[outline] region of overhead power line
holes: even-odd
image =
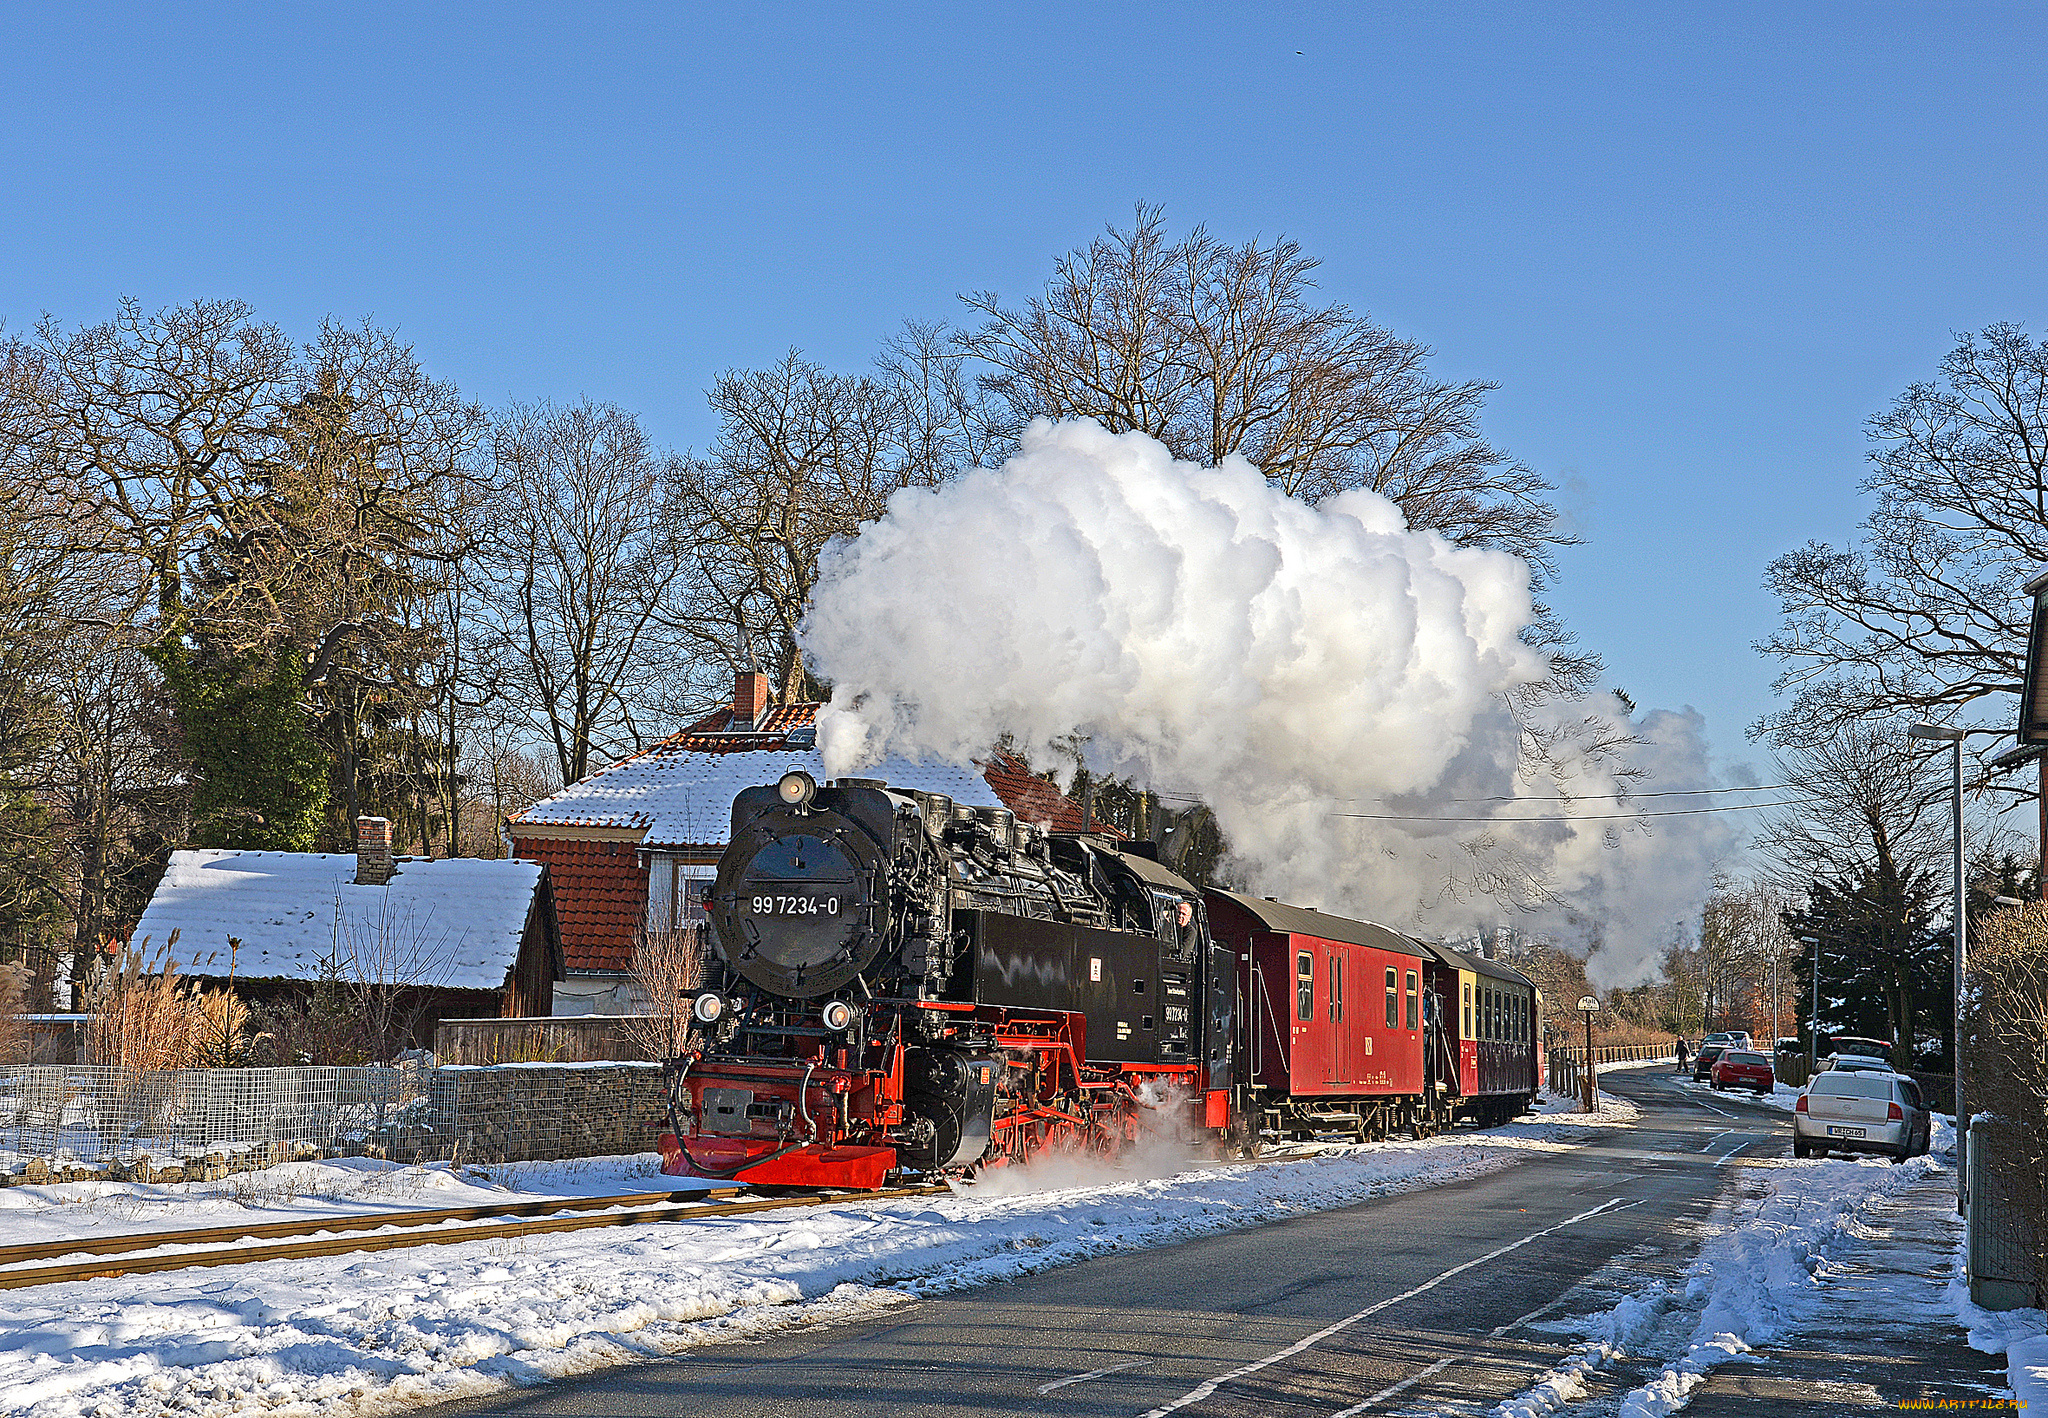
[[[1401,822],[1486,823],[1567,823],[1604,820],[1636,820],[1668,816],[1710,814],[1802,805],[1811,799],[1793,799],[1776,802],[1733,804],[1687,809],[1670,809],[1639,813],[1613,813],[1543,816],[1494,817],[1484,816],[1430,816],[1387,814],[1340,813],[1332,815],[1344,818]]]
[[[1801,791],[1799,784],[1782,784],[1688,790],[1664,790],[1649,792],[1619,791],[1615,792],[1548,795],[1513,795],[1493,797],[1437,799],[1448,804],[1556,801],[1566,802],[1611,799],[1655,798],[1777,791]],[[1370,799],[1353,799],[1349,801],[1367,801],[1386,802],[1398,800],[1392,796]],[[1404,796],[1428,796],[1423,793]]]

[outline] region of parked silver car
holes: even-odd
[[[1831,1151],[1880,1153],[1900,1162],[1930,1150],[1931,1115],[1914,1080],[1899,1074],[1832,1069],[1815,1077],[1794,1106],[1794,1157],[1824,1156]]]

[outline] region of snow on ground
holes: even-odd
[[[689,1181],[661,1176],[658,1153],[465,1168],[436,1163],[408,1166],[364,1157],[284,1164],[210,1181],[158,1185],[98,1181],[0,1188],[0,1229],[11,1244],[133,1235],[172,1229],[296,1221],[340,1220],[381,1213],[466,1207],[549,1199],[671,1190]]]
[[[1465,1130],[1420,1142],[1333,1146],[1300,1160],[1198,1167],[1163,1176],[1041,1174],[1055,1189],[1025,1190],[1014,1173],[994,1195],[966,1188],[944,1197],[867,1201],[635,1227],[39,1287],[0,1295],[0,1411],[37,1418],[171,1414],[207,1418],[259,1409],[270,1415],[368,1414],[523,1385],[779,1329],[881,1311],[914,1297],[1015,1277],[1105,1253],[1168,1243],[1496,1171],[1533,1152],[1570,1147],[1592,1126],[1627,1126],[1634,1107],[1610,1098],[1596,1119],[1559,1114],[1481,1132]],[[579,1175],[562,1165],[543,1185],[556,1186]]]
[[[2032,1308],[2003,1311],[1985,1311],[1971,1300],[1965,1274],[1964,1246],[1959,1242],[1954,1275],[1947,1286],[1946,1301],[1968,1333],[1968,1345],[1981,1352],[2006,1355],[2008,1366],[2008,1381],[2023,1411],[2048,1412],[2048,1313]]]
[[[1940,1153],[1953,1145],[1953,1131],[1938,1119],[1933,1154],[1898,1164],[1878,1158],[1794,1160],[1783,1158],[1744,1160],[1745,1194],[1724,1205],[1679,1287],[1652,1285],[1611,1310],[1573,1322],[1582,1343],[1537,1384],[1496,1407],[1497,1418],[1543,1418],[1585,1397],[1585,1376],[1633,1350],[1676,1311],[1694,1314],[1682,1347],[1652,1380],[1623,1397],[1617,1418],[1660,1418],[1681,1408],[1712,1368],[1754,1348],[1782,1341],[1816,1310],[1818,1289],[1829,1280],[1828,1246],[1847,1234],[1864,1234],[1862,1213],[1871,1200],[1901,1191],[1930,1172],[1946,1170]]]

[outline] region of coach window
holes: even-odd
[[[1314,1001],[1314,956],[1308,952],[1299,952],[1297,958],[1297,1015],[1300,1021],[1312,1021]]]
[[[1329,1012],[1331,1022],[1341,1022],[1343,1018],[1343,981],[1342,956],[1333,953],[1329,960]]]
[[[1406,1027],[1412,1031],[1420,1027],[1419,1013],[1418,972],[1411,970],[1406,973]]]
[[[1399,1013],[1397,973],[1396,969],[1389,967],[1385,972],[1386,1025],[1389,1029],[1398,1027]]]
[[[1463,1007],[1462,1016],[1463,1020],[1462,1035],[1467,1038],[1475,1037],[1473,1033],[1472,1002],[1472,986],[1469,982],[1465,982],[1462,987],[1463,999]]]

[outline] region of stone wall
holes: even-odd
[[[573,1066],[553,1065],[446,1066],[433,1070],[429,1087],[436,1115],[452,1123],[461,1162],[502,1162],[630,1154],[655,1150],[658,1134],[666,1127],[662,1071],[656,1065],[623,1063]]]

